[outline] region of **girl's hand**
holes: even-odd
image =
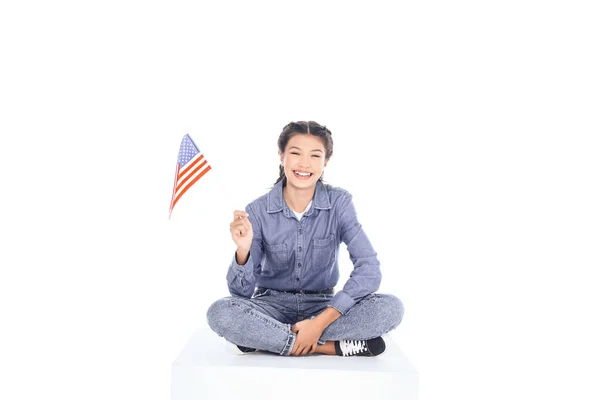
[[[232,238],[236,245],[238,249],[246,251],[250,251],[252,241],[253,237],[253,233],[252,226],[248,218],[248,214],[246,212],[238,210],[234,210],[234,217],[233,221],[230,225],[230,230]]]
[[[318,322],[314,320],[303,320],[291,326],[291,331],[297,334],[297,336],[291,354],[297,356],[304,355],[308,353],[313,353],[316,349],[318,345],[318,341],[322,334],[323,330]]]

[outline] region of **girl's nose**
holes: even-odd
[[[300,166],[310,166],[310,162],[309,159],[305,158],[302,158],[300,161]]]

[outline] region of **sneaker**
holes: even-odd
[[[335,341],[335,346],[336,354],[342,356],[376,356],[384,352],[386,348],[384,339],[378,336],[377,338],[366,340],[345,340]]]
[[[241,352],[246,353],[254,352],[257,350],[255,349],[237,345],[237,347]]]
[[[257,349],[236,345],[231,342],[227,341],[226,340],[228,352],[234,355],[243,355],[249,353],[255,352],[256,350]]]

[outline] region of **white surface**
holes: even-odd
[[[187,400],[204,398],[217,399],[234,399],[246,395],[251,391],[259,395],[261,399],[278,399],[289,396],[292,389],[301,386],[305,390],[315,393],[325,393],[333,388],[341,398],[352,400],[362,400],[366,398],[416,400],[418,389],[418,374],[414,367],[389,335],[385,335],[386,351],[377,357],[345,357],[321,355],[314,355],[299,357],[284,357],[274,354],[263,352],[236,354],[233,346],[207,328],[201,328],[193,335],[173,364],[172,396],[170,400]]]
[[[600,399],[600,345],[598,271],[600,264],[600,149],[598,144],[600,99],[600,18],[597,1],[302,1],[64,1],[0,1],[0,399],[127,399],[164,400],[170,396],[171,364],[195,330],[206,323],[206,308],[227,293],[224,276],[234,248],[227,232],[232,204],[242,205],[274,183],[278,162],[276,139],[282,127],[291,120],[315,119],[332,129],[336,148],[325,173],[328,181],[352,191],[360,219],[382,261],[382,291],[396,294],[406,305],[405,319],[392,335],[419,371],[419,400]],[[215,168],[177,204],[172,221],[166,221],[179,142],[188,132]],[[212,172],[231,193],[226,200],[209,181]],[[340,286],[348,276],[348,258],[342,249],[343,268]]]

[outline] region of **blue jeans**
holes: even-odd
[[[226,297],[218,300],[209,307],[207,314],[208,324],[213,331],[233,344],[284,355],[290,355],[297,335],[291,331],[291,325],[305,319],[312,319],[325,309],[333,294],[299,294],[287,293],[271,289],[262,289],[255,292],[252,298]],[[390,294],[373,293],[364,297],[351,308],[346,314],[341,316],[324,330],[318,342],[321,346],[327,341],[333,341],[345,339],[358,340],[378,337],[396,328],[401,322],[404,312],[403,304],[398,298]]]

